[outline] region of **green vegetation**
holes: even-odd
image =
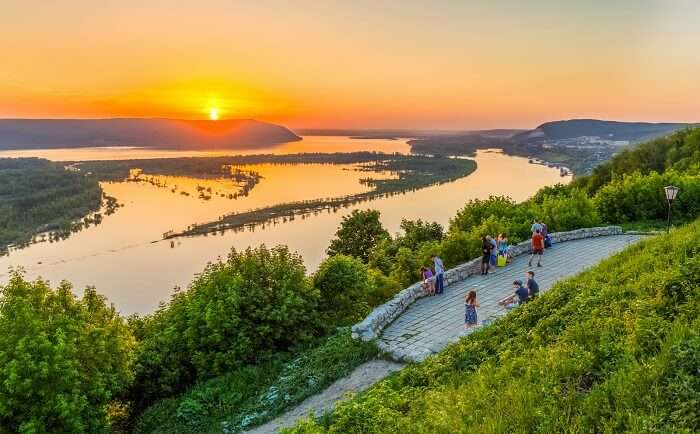
[[[343,221],[326,259],[315,273],[308,277],[300,257],[284,247],[249,249],[207,266],[186,291],[179,291],[154,314],[125,321],[91,288],[78,300],[67,283],[53,290],[43,281],[28,283],[16,272],[0,294],[0,432],[98,432],[135,429],[139,432],[237,432],[268,420],[350,372],[355,366],[377,355],[376,347],[351,340],[347,328],[337,332],[335,327],[353,323],[405,285],[417,281],[419,266],[428,264],[430,255],[437,252],[449,266],[480,255],[479,237],[506,231],[512,243],[527,238],[533,218],[541,218],[552,232],[607,223],[656,225],[665,208],[661,188],[666,182],[681,185],[677,214],[687,220],[698,214],[698,198],[696,154],[698,129],[679,133],[665,151],[661,175],[629,155],[611,163],[617,173],[604,182],[605,170],[569,185],[544,188],[523,204],[501,197],[470,201],[452,220],[447,231],[435,223],[404,220],[401,233],[391,236],[382,228],[377,211],[357,211]],[[296,432],[461,432],[467,427],[474,432],[697,432],[700,428],[697,406],[700,402],[700,291],[700,221],[638,245],[575,278],[560,283],[547,293],[421,364],[407,368],[318,421],[305,421]],[[635,162],[630,168],[619,161]]]
[[[419,365],[409,367],[347,403],[340,404],[333,413],[318,422],[306,421],[292,432],[315,432],[352,433],[459,432],[517,432],[696,432],[700,429],[700,332],[700,250],[700,226],[699,222],[664,236],[643,242],[578,276],[559,283],[545,294]]]
[[[619,179],[637,172],[643,175],[653,172],[662,173],[668,170],[673,169],[686,174],[700,174],[700,128],[688,128],[658,139],[647,142],[626,150],[615,156],[607,162],[595,168],[590,176],[575,180],[575,186],[585,188],[591,193],[595,193],[602,187],[615,179]]]
[[[270,249],[261,247],[240,252],[232,251],[226,261],[210,264],[192,283],[187,291],[176,293],[170,302],[140,324],[142,338],[136,354],[135,379],[130,395],[136,409],[142,409],[157,399],[181,393],[196,382],[214,377],[249,364],[254,364],[279,351],[287,351],[293,346],[309,342],[317,333],[319,326],[316,313],[319,293],[308,281],[301,257],[281,246]]]
[[[343,217],[339,228],[331,242],[327,250],[328,255],[344,254],[359,258],[366,262],[370,251],[381,240],[389,237],[389,232],[381,225],[379,211],[373,210],[360,211],[355,209],[351,214]]]
[[[100,209],[102,202],[102,191],[96,179],[73,171],[67,170],[62,165],[38,158],[21,158],[17,159],[3,158],[0,162],[0,254],[11,244],[22,245],[30,242],[38,232],[51,232],[53,237],[63,237],[90,224],[99,224],[102,218],[100,214],[88,215]],[[117,205],[113,198],[108,198],[108,213]]]
[[[70,285],[64,282],[54,290],[44,281],[26,282],[20,272],[13,272],[8,284],[0,289],[0,407],[0,433],[99,432],[107,425],[108,405],[130,382],[133,376],[132,366],[134,339],[126,323],[113,308],[107,306],[103,297],[98,295],[94,289],[88,288],[80,300],[74,296]]]
[[[264,423],[311,396],[323,390],[334,381],[347,375],[357,366],[377,355],[376,347],[372,344],[354,340],[346,327],[318,345],[298,352],[278,354],[268,362],[244,367],[198,385],[179,397],[163,400],[148,409],[138,420],[134,433],[218,433],[223,431],[233,433]]]

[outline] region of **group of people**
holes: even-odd
[[[481,275],[487,275],[495,266],[499,265],[503,266],[512,259],[510,252],[510,247],[506,233],[502,233],[495,239],[489,235],[484,236],[482,239],[482,250]]]
[[[481,274],[486,275],[497,265],[504,265],[512,260],[506,233],[501,233],[495,240],[488,234],[482,238],[482,249]],[[534,278],[535,274],[532,270],[526,272],[525,284],[520,280],[513,281],[513,292],[507,297],[499,301],[499,305],[511,309],[534,299],[539,294],[539,285]],[[536,267],[542,267],[542,259],[545,249],[551,247],[551,241],[546,224],[536,219],[531,226],[531,252],[528,263],[529,268],[533,266],[533,260],[537,258]],[[474,327],[478,324],[477,317],[478,304],[476,290],[467,291],[464,302],[465,308],[465,329]]]
[[[431,260],[433,264],[435,272],[434,272],[428,267],[421,267],[420,271],[423,281],[423,289],[427,295],[432,296],[444,293],[444,265],[442,259],[436,255],[432,255]]]

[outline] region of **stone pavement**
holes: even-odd
[[[528,267],[529,254],[514,258],[513,262],[502,268],[497,268],[496,272],[487,276],[475,275],[445,288],[444,294],[420,299],[414,303],[384,330],[378,341],[378,346],[398,360],[419,361],[432,354],[439,352],[448,344],[457,340],[465,334],[464,325],[464,296],[468,290],[474,288],[477,292],[477,299],[481,306],[478,310],[479,324],[483,320],[494,319],[506,313],[505,309],[498,305],[498,301],[512,293],[512,282],[517,279],[524,280],[526,270],[533,270],[541,292],[550,289],[557,280],[576,274],[621,250],[643,237],[639,235],[614,235],[594,238],[589,238],[555,244],[545,252],[542,263],[543,267]]]

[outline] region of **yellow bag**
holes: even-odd
[[[497,264],[495,264],[499,267],[503,267],[506,266],[507,262],[507,257],[504,255],[498,255],[497,260]]]

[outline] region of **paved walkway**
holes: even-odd
[[[317,417],[332,409],[336,403],[344,398],[350,393],[359,393],[396,370],[400,369],[405,365],[383,360],[372,360],[359,366],[347,377],[338,380],[319,394],[309,397],[299,405],[273,420],[265,424],[247,431],[246,434],[265,434],[278,433],[281,429],[291,427],[299,420],[313,412]]]
[[[477,298],[481,306],[478,310],[479,323],[485,319],[494,319],[506,312],[504,308],[498,306],[498,301],[512,293],[512,282],[517,279],[524,280],[526,270],[533,270],[541,291],[546,291],[558,280],[577,273],[616,253],[642,237],[638,235],[617,235],[577,240],[556,244],[545,252],[542,268],[528,266],[529,255],[523,255],[514,259],[512,263],[487,276],[474,275],[463,281],[446,287],[443,295],[419,299],[383,331],[378,343],[382,349],[391,353],[397,360],[420,361],[430,355],[438,352],[449,343],[457,340],[465,334],[464,325],[464,297],[467,290],[474,288],[477,292]]]

